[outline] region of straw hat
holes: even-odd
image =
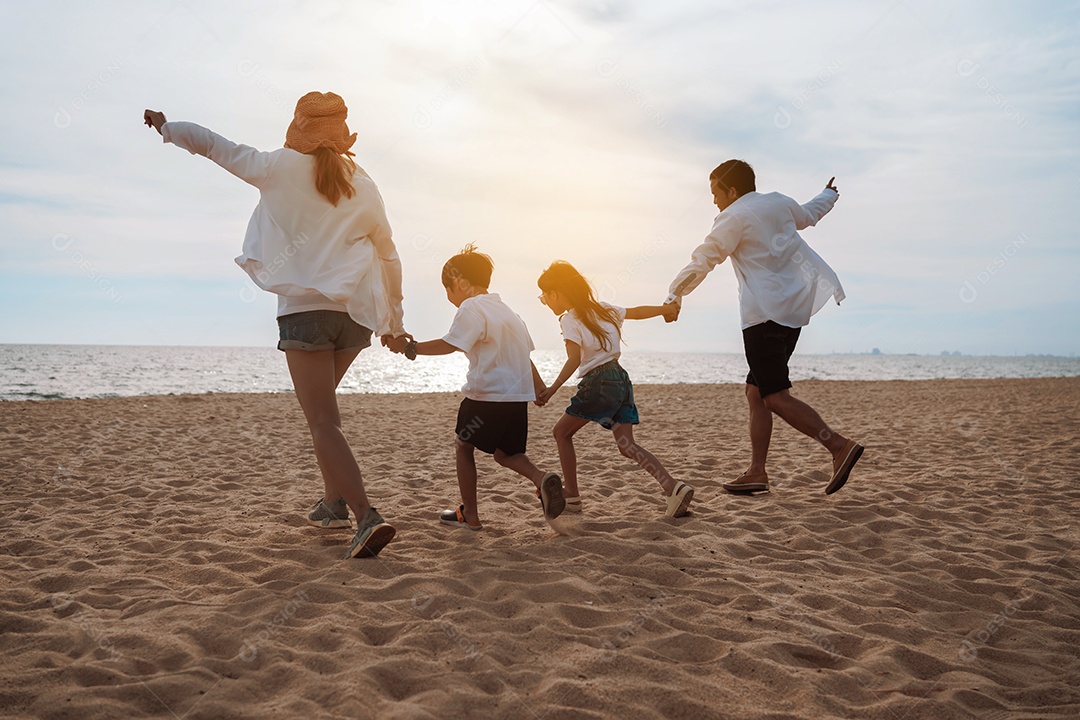
[[[284,147],[303,153],[309,153],[320,147],[329,147],[339,154],[345,154],[354,143],[357,137],[355,133],[350,134],[346,122],[347,108],[342,98],[334,93],[309,92],[298,100],[294,113],[294,118],[287,131]]]

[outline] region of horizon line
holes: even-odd
[[[936,353],[922,352],[874,352],[876,348],[870,351],[833,351],[826,353],[795,353],[804,356],[844,356],[848,355],[890,357],[956,357],[979,358],[1029,358],[1078,359],[1078,354],[1061,355],[1052,353],[1029,352],[1009,354],[983,354],[944,350]],[[42,347],[100,347],[153,348],[201,348],[224,349],[251,348],[278,349],[272,345],[212,345],[190,344],[138,344],[116,343],[78,343],[64,342],[48,343],[0,342],[0,347],[9,346]],[[623,354],[639,352],[640,353],[682,355],[730,355],[743,356],[742,352],[734,351],[723,352],[719,351],[687,350],[676,351],[664,350],[630,350],[623,348]],[[562,352],[560,348],[550,349],[539,348],[535,351]]]

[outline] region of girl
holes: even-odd
[[[568,358],[558,377],[538,398],[537,404],[544,405],[577,369],[581,380],[569,406],[553,429],[562,466],[566,511],[582,512],[576,472],[576,458],[573,435],[591,420],[611,430],[621,454],[635,461],[659,482],[666,498],[666,517],[679,517],[686,514],[694,492],[692,487],[681,481],[676,482],[653,455],[634,441],[632,427],[639,422],[630,379],[618,362],[620,355],[621,327],[624,319],[646,319],[663,315],[669,321],[677,318],[677,304],[624,308],[597,301],[587,280],[569,263],[557,260],[539,277],[540,299],[559,318]]]
[[[309,524],[323,528],[351,528],[348,508],[356,514],[358,528],[345,557],[373,557],[394,537],[395,531],[368,502],[357,461],[342,430],[335,389],[359,351],[369,346],[373,329],[393,352],[402,352],[407,341],[402,321],[401,266],[379,192],[371,178],[352,159],[350,148],[357,138],[346,126],[347,109],[341,97],[333,93],[311,92],[299,99],[282,148],[267,153],[237,144],[194,123],[167,121],[163,113],[146,109],[143,122],[160,133],[164,141],[203,156],[260,190],[260,199],[248,227],[239,264],[260,288],[278,294],[279,349],[284,351],[297,397],[305,416],[324,483],[324,495],[305,517]]]

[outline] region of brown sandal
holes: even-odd
[[[749,493],[769,490],[767,474],[749,475],[743,473],[734,481],[721,484],[726,491],[733,493]]]
[[[843,487],[849,476],[852,469],[860,457],[864,450],[863,446],[850,439],[839,456],[839,464],[834,464],[834,474],[825,490],[826,495],[834,493]]]

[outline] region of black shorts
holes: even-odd
[[[479,401],[465,398],[460,405],[457,418],[456,433],[459,440],[472,445],[486,453],[492,454],[498,449],[509,455],[525,454],[528,434],[528,403],[523,401],[519,402],[499,402]]]
[[[794,351],[802,328],[790,328],[770,321],[743,329],[744,348],[749,369],[746,384],[757,386],[761,398],[792,387],[789,377],[788,360]]]

